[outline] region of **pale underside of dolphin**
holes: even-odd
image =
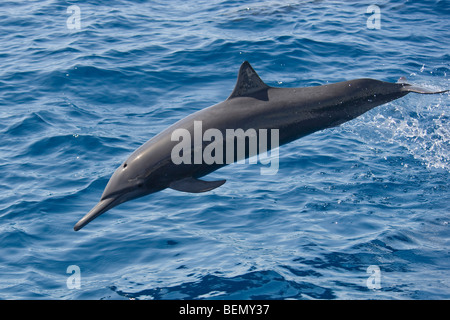
[[[353,119],[377,106],[399,98],[411,92],[423,94],[443,93],[448,91],[433,91],[413,86],[404,82],[392,83],[369,79],[359,79],[313,87],[291,88],[278,88],[269,86],[263,82],[246,60],[240,67],[236,85],[230,96],[224,101],[196,112],[177,122],[148,141],[134,152],[114,173],[110,179],[98,204],[75,225],[74,230],[77,231],[106,211],[124,202],[168,188],[181,191],[196,193],[209,191],[223,185],[226,180],[210,181],[198,179],[229,163],[226,162],[209,164],[205,163],[175,164],[171,156],[173,148],[179,143],[171,138],[176,129],[183,129],[193,134],[194,122],[201,122],[204,130],[213,128],[223,132],[228,129],[265,129],[279,132],[278,145],[282,145],[314,132],[339,125]],[[202,149],[206,148],[209,143],[202,143]]]

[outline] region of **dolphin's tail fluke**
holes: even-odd
[[[437,94],[442,93],[449,92],[450,90],[435,91],[428,89],[410,85],[404,85],[402,89],[402,91],[412,92],[416,93],[425,94]]]
[[[405,77],[402,77],[396,82],[402,85],[401,91],[417,93],[424,94],[437,94],[442,93],[449,92],[450,90],[445,90],[435,91],[428,89],[411,85],[406,82],[407,81]]]

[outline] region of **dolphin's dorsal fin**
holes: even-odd
[[[231,99],[236,97],[240,97],[251,96],[256,93],[264,89],[268,89],[270,87],[264,83],[252,67],[248,61],[242,63],[240,68],[235,88],[231,94],[227,99]]]
[[[218,187],[224,184],[226,180],[211,181],[207,181],[201,180],[191,177],[186,178],[172,182],[169,187],[174,190],[193,193],[199,193],[209,191]]]

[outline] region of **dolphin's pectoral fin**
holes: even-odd
[[[196,179],[192,177],[188,177],[177,181],[172,182],[169,187],[174,190],[193,193],[199,193],[209,191],[219,187],[224,184],[226,180],[211,181],[207,181]]]
[[[262,100],[267,100],[267,95],[261,95],[261,91],[270,87],[264,83],[247,60],[241,66],[238,74],[238,78],[234,89],[230,96],[229,95],[228,100],[233,98],[240,97],[244,97],[253,96]]]

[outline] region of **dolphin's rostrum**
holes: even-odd
[[[215,128],[224,134],[227,129],[239,128],[244,130],[253,129],[278,130],[278,142],[268,141],[269,147],[282,145],[319,130],[336,126],[353,119],[375,107],[401,97],[411,92],[426,94],[441,93],[449,90],[436,92],[412,86],[404,82],[391,83],[370,79],[359,79],[320,86],[297,88],[281,88],[271,87],[264,83],[246,60],[240,68],[236,85],[228,99],[215,105],[196,112],[177,122],[151,139],[135,151],[131,155],[114,173],[108,183],[98,204],[75,225],[74,230],[78,230],[106,211],[124,202],[168,188],[181,191],[198,193],[212,190],[224,184],[226,180],[212,181],[198,179],[229,163],[225,161],[214,163],[198,163],[192,162],[175,164],[171,157],[172,151],[179,141],[172,140],[172,133],[178,129],[186,130],[193,134],[194,122],[201,122],[203,129]],[[208,143],[202,140],[201,149],[207,147]],[[244,157],[250,156],[247,149]]]

